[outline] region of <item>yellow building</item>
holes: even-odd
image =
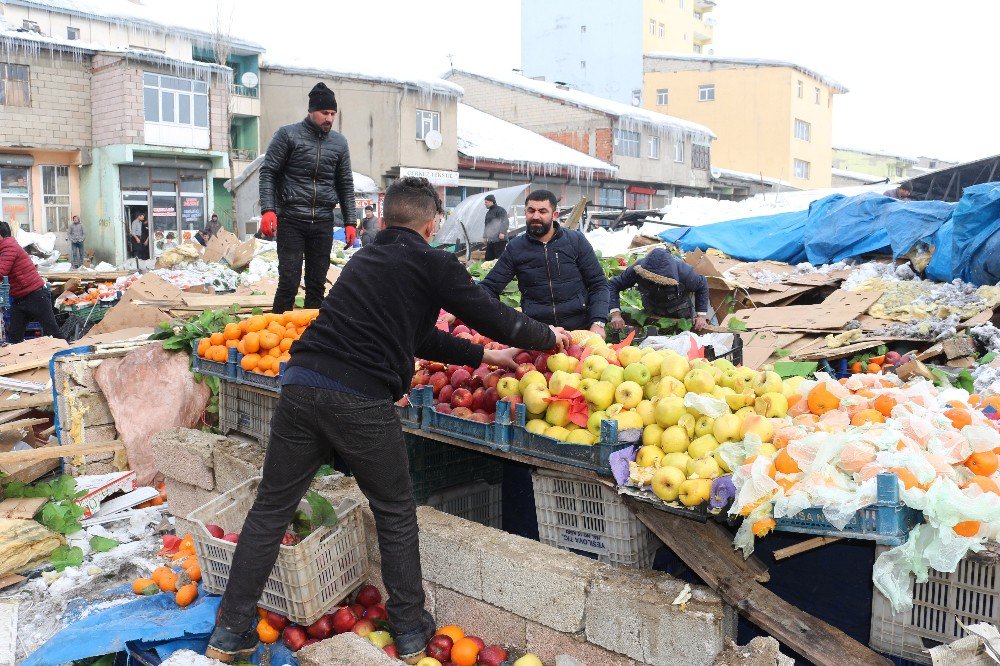
[[[832,167],[837,170],[844,170],[861,174],[867,174],[880,178],[887,178],[892,181],[913,177],[927,172],[916,171],[914,167],[919,163],[918,159],[880,151],[860,149],[845,147],[834,147],[832,155]]]
[[[786,180],[799,189],[828,188],[831,184],[833,95],[848,92],[844,86],[818,73],[788,62],[689,55],[680,53],[648,53],[644,56],[642,101],[645,108],[710,126],[718,137],[712,147],[712,166]]]
[[[716,4],[713,0],[643,0],[643,53],[656,52],[707,53],[713,40],[714,20],[709,14]]]

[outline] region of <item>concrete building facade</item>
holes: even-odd
[[[844,147],[832,147],[832,169],[843,170],[873,176],[877,179],[902,180],[918,175],[913,169],[919,163],[916,158],[890,154],[885,152]]]
[[[818,73],[788,62],[654,53],[644,57],[644,107],[711,126],[718,137],[713,146],[713,165],[725,168],[789,182],[797,189],[828,188],[831,183],[831,156],[834,95],[848,92],[842,85]]]

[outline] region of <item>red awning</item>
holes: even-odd
[[[656,190],[654,189],[647,188],[635,186],[630,186],[627,190],[628,193],[635,194],[639,194],[652,195],[656,194]]]

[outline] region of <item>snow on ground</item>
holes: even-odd
[[[161,666],[215,666],[223,662],[212,659],[189,650],[180,650],[175,652],[167,659],[161,662]]]

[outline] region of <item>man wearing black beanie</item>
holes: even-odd
[[[279,266],[279,281],[273,304],[273,313],[281,313],[292,310],[302,276],[303,257],[305,261],[305,309],[318,309],[324,297],[326,276],[329,268],[335,221],[334,207],[340,204],[346,232],[353,231],[356,224],[354,190],[348,145],[344,136],[332,129],[337,110],[336,94],[320,81],[309,92],[308,114],[304,121],[279,128],[270,142],[260,171],[259,191],[262,216],[260,230],[263,236],[276,237]]]

